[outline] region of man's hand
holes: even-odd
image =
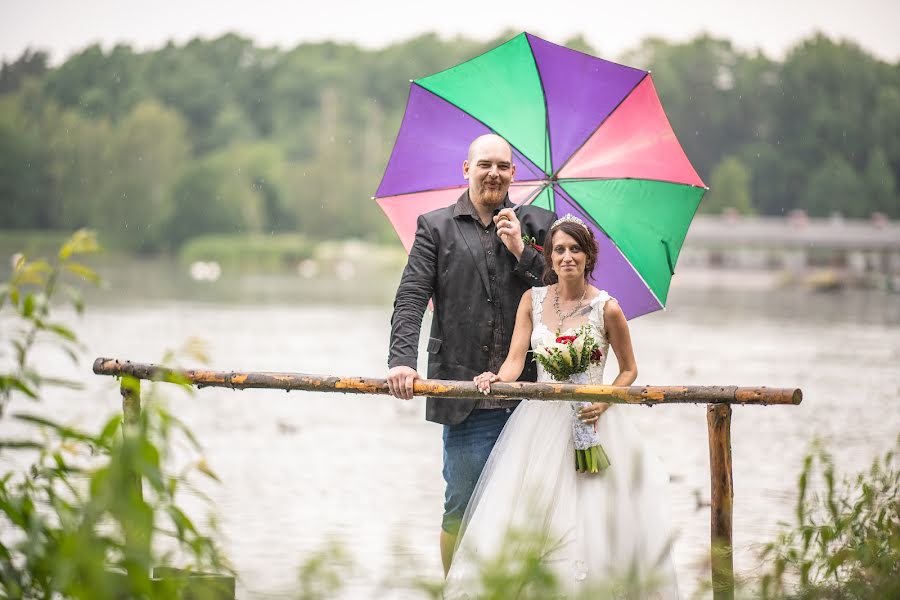
[[[505,208],[492,218],[497,228],[497,233],[506,248],[519,260],[524,250],[524,242],[522,238],[521,227],[520,223],[513,209],[509,208]]]
[[[388,386],[391,394],[395,397],[407,400],[412,399],[414,381],[421,378],[416,370],[406,366],[397,366],[389,370],[387,378]]]

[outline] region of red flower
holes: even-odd
[[[591,361],[594,362],[598,362],[602,360],[602,355],[603,357],[601,350],[598,348],[594,348],[591,355]]]
[[[569,335],[565,336],[561,336],[556,338],[556,342],[559,343],[565,344],[569,344],[573,343],[577,336],[572,335]]]
[[[543,247],[540,245],[536,244],[532,244],[532,245],[537,252],[542,253],[543,251]]]

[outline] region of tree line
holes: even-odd
[[[106,50],[94,44],[51,68],[46,52],[30,50],[0,68],[0,229],[54,230],[93,227],[118,246],[143,254],[176,249],[189,238],[208,233],[301,232],[313,238],[394,239],[390,226],[370,197],[377,186],[401,121],[410,79],[425,76],[472,57],[513,36],[512,32],[484,42],[459,37],[448,41],[430,33],[374,51],[334,42],[301,44],[289,50],[259,46],[235,34],[138,53],[125,44]],[[900,64],[884,63],[855,44],[818,34],[794,46],[781,61],[735,48],[729,41],[703,35],[683,44],[652,38],[618,59],[622,63],[649,69],[676,134],[701,176],[712,188],[700,209],[717,212],[730,205],[743,212],[776,215],[798,208],[823,217],[835,212],[864,218],[877,211],[900,218]],[[581,37],[565,45],[597,54]]]

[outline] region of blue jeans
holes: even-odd
[[[443,431],[443,474],[446,484],[444,510],[442,525],[443,530],[454,535],[458,533],[463,516],[480,475],[495,443],[514,409],[476,409],[462,423],[455,425],[445,425]]]

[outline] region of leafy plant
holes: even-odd
[[[10,307],[13,313],[6,320],[2,342],[7,343],[12,351],[13,361],[11,370],[0,374],[0,417],[14,392],[35,400],[38,398],[38,388],[42,385],[60,385],[72,388],[80,387],[76,382],[44,376],[29,364],[28,357],[35,344],[46,341],[54,344],[76,362],[80,346],[74,332],[61,323],[50,320],[51,299],[60,294],[64,295],[79,315],[85,310],[82,296],[75,286],[61,281],[63,274],[73,276],[78,280],[98,285],[101,279],[94,271],[75,259],[81,256],[96,253],[100,249],[94,233],[86,230],[80,230],[63,243],[52,263],[42,259],[29,260],[22,254],[13,255],[14,267],[7,283],[0,285],[0,312]]]
[[[168,473],[171,447],[186,442],[194,449],[200,448],[188,428],[165,410],[152,388],[140,413],[135,410],[125,424],[119,414],[108,419],[98,433],[87,432],[38,415],[17,413],[8,417],[28,426],[29,437],[0,440],[0,454],[29,453],[15,456],[19,465],[31,461],[27,468],[0,474],[0,598],[173,598],[188,583],[188,577],[151,578],[151,568],[180,560],[190,571],[227,568],[213,537],[201,531],[176,502],[180,490],[196,491],[190,477],[195,473],[216,478],[201,458],[180,473]],[[33,345],[44,340],[63,348],[75,360],[80,346],[74,332],[51,319],[51,300],[62,289],[80,312],[84,308],[76,291],[59,283],[65,273],[84,281],[100,282],[96,274],[73,258],[99,250],[93,233],[80,230],[62,246],[55,262],[18,260],[9,281],[0,291],[0,310],[12,309],[11,326],[3,329],[4,340],[15,350],[12,367],[0,377],[0,401],[6,409],[15,395],[39,400],[43,385],[60,384],[73,387],[73,383],[46,377],[27,361]],[[132,396],[139,388],[139,381],[125,378],[122,389]]]
[[[796,526],[781,532],[777,539],[763,548],[761,558],[769,562],[769,570],[761,576],[759,596],[765,599],[785,598],[808,599],[839,599],[900,598],[900,474],[896,461],[900,444],[899,435],[894,448],[875,460],[868,470],[838,483],[832,456],[819,442],[806,459],[798,481],[799,495],[796,510]],[[811,483],[820,479],[824,485],[820,493],[811,491]]]

